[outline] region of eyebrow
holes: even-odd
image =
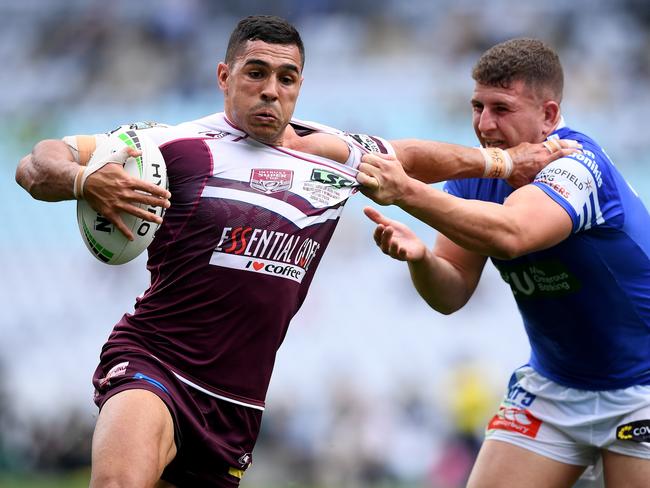
[[[266,61],[260,59],[252,58],[245,62],[244,66],[253,65],[259,65],[268,68],[272,68],[270,64]],[[291,63],[286,63],[281,65],[276,69],[294,71],[295,73],[300,74],[299,68],[295,65]]]

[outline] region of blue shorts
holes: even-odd
[[[240,479],[252,461],[252,451],[260,429],[262,412],[257,410],[212,397],[194,389],[181,381],[152,356],[142,351],[112,348],[102,352],[100,363],[93,377],[95,389],[94,401],[100,409],[109,398],[122,391],[132,389],[142,389],[153,392],[166,404],[173,418],[177,455],[165,469],[161,478],[179,487],[209,486],[230,488],[239,486]]]

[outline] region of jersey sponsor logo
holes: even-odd
[[[650,442],[650,420],[640,420],[625,424],[617,427],[616,432],[616,438],[620,440],[636,442]]]
[[[536,179],[536,181],[547,184],[555,188],[553,185],[554,183],[565,191],[567,191],[565,188],[555,182],[559,179],[563,182],[570,182],[580,191],[591,187],[590,183],[586,186],[588,180],[582,180],[576,175],[565,168],[561,167],[551,167],[543,170]],[[564,193],[559,191],[560,195]],[[568,195],[562,195],[568,198]]]
[[[529,407],[533,403],[537,396],[531,393],[530,393],[523,388],[517,384],[515,384],[509,388],[506,398],[506,402],[510,405],[516,405],[520,407]]]
[[[127,129],[134,130],[140,130],[149,129],[155,127],[169,127],[164,124],[160,124],[154,121],[140,121],[126,124],[119,126],[108,133],[112,134],[118,131]]]
[[[534,181],[540,183],[547,185],[554,190],[563,197],[568,200],[571,194],[569,190],[565,187],[560,184],[548,179],[542,175],[539,175]]]
[[[296,282],[301,283],[306,273],[304,269],[294,265],[282,262],[259,259],[253,259],[243,256],[214,252],[210,261],[211,265],[263,274],[291,280]]]
[[[207,137],[209,137],[215,139],[220,139],[228,135],[228,133],[227,132],[215,131],[199,131],[198,133]]]
[[[504,281],[510,285],[513,295],[517,298],[545,298],[562,296],[574,293],[581,289],[581,284],[575,276],[569,272],[561,262],[552,260],[528,264],[512,266],[502,261],[495,263]]]
[[[213,253],[210,263],[215,265],[272,275],[301,282],[306,272],[319,252],[321,245],[316,240],[298,235],[246,226],[224,228],[219,242]]]
[[[527,410],[513,407],[500,406],[499,411],[488,424],[488,430],[503,430],[515,432],[528,437],[532,438],[536,437],[540,427],[543,422]]]
[[[382,151],[377,141],[370,136],[365,134],[347,134],[350,136],[366,150],[370,152],[386,152]]]
[[[303,236],[264,229],[240,226],[241,227],[225,227],[215,251],[220,252],[293,264],[307,270],[321,247],[320,243],[310,238],[303,238]]]
[[[249,465],[252,461],[252,454],[248,452],[238,458],[238,462],[240,466],[245,467]]]
[[[314,181],[338,188],[350,187],[356,182],[349,179],[338,173],[324,169],[318,168],[312,170],[310,181]]]
[[[312,170],[310,181],[304,181],[299,192],[302,196],[306,197],[313,206],[317,208],[321,208],[328,207],[343,201],[356,192],[356,181],[348,178],[342,174],[326,169],[318,168]]]
[[[105,377],[101,378],[99,381],[99,386],[102,387],[106,386],[110,381],[113,378],[125,375],[129,362],[125,361],[116,365],[109,370]]]
[[[250,187],[263,193],[268,194],[285,191],[291,188],[293,179],[293,170],[277,169],[254,168],[251,170]]]
[[[599,169],[599,165],[595,162],[596,156],[593,152],[589,150],[583,149],[581,153],[574,153],[568,156],[569,157],[583,163],[586,166],[590,169],[599,189],[603,183],[603,179],[601,170]]]

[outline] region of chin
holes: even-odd
[[[263,143],[275,145],[280,138],[278,132],[275,130],[262,130],[256,129],[249,132],[250,136],[259,141]]]

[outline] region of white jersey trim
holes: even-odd
[[[169,368],[164,362],[154,355],[149,353],[150,356],[159,362],[173,374],[178,379],[182,382],[191,387],[203,393],[215,398],[245,407],[252,408],[257,410],[264,411],[265,409],[264,407],[237,400],[221,395],[217,394],[206,389],[186,378],[174,371]]]
[[[206,186],[203,191],[201,197],[204,198],[223,198],[248,203],[254,205],[261,206],[284,217],[302,229],[312,225],[324,222],[328,220],[335,220],[339,218],[344,208],[341,204],[338,208],[326,210],[318,215],[312,216],[308,216],[292,205],[282,201],[249,192],[234,189]]]
[[[240,401],[224,396],[214,393],[196,384],[184,377],[173,371],[172,372],[180,381],[197,390],[212,397],[235,404],[246,407],[251,408],[262,411],[266,409],[260,406]]]

